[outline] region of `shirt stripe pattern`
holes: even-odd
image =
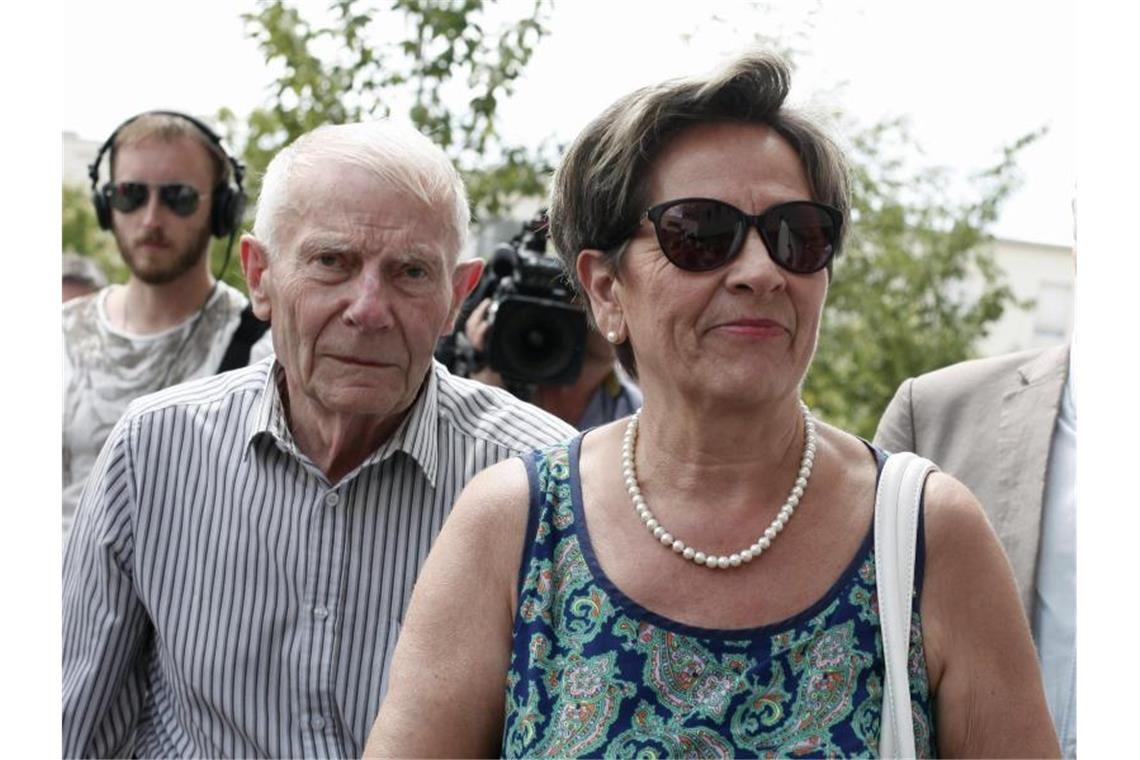
[[[280,367],[271,358],[247,368],[174,387],[136,401],[112,431],[85,489],[65,553],[63,612],[63,755],[69,756],[359,757],[386,686],[387,669],[415,578],[459,491],[478,471],[495,462],[576,435],[572,427],[498,389],[452,376],[437,363],[400,429],[357,469],[334,485],[296,446],[288,428],[279,391]]]

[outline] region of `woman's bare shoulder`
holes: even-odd
[[[977,499],[964,484],[943,472],[933,472],[928,479],[924,493],[926,556],[921,604],[924,646],[930,683],[938,713],[940,753],[952,756],[981,757],[1021,756],[1057,757],[1056,737],[1051,728],[1028,622],[1022,609],[1011,568],[998,539]]]
[[[936,559],[939,555],[958,556],[962,551],[971,552],[983,551],[991,556],[996,549],[998,557],[1002,556],[1000,546],[980,503],[968,488],[954,477],[940,471],[934,471],[928,478],[924,494],[924,515],[926,539],[929,552],[933,552]]]
[[[495,751],[503,700],[501,681],[510,659],[512,617],[516,606],[515,587],[526,527],[528,480],[524,463],[515,457],[491,466],[474,476],[464,489],[439,534],[417,580],[393,658],[389,690],[374,725],[365,756],[401,757],[454,756]]]
[[[873,490],[878,471],[877,461],[874,452],[863,439],[855,435],[833,425],[817,420],[818,444],[816,459],[817,466],[827,467],[832,464],[836,469],[834,473],[822,471],[831,478],[839,478],[848,483],[848,490],[856,489],[863,492],[868,488]]]
[[[495,546],[504,547],[507,543],[521,547],[526,526],[529,506],[529,480],[525,464],[521,458],[515,457],[494,464],[477,473],[467,484],[459,495],[441,533],[440,539],[452,541],[459,535],[466,536],[465,541],[492,541]]]
[[[417,581],[417,596],[413,596],[412,605],[416,604],[421,587],[433,593],[422,592],[436,603],[439,599],[434,592],[447,589],[469,599],[482,594],[484,607],[501,609],[508,620],[513,613],[516,581],[526,535],[529,501],[529,482],[524,462],[518,458],[510,458],[484,469],[470,480],[459,496],[437,538]]]
[[[496,511],[509,510],[518,504],[519,500],[526,501],[529,494],[529,479],[524,461],[521,457],[512,457],[492,465],[479,472],[467,483],[457,500],[455,510],[463,509],[486,511]]]

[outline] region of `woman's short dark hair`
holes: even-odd
[[[769,51],[750,51],[732,59],[709,75],[673,80],[636,90],[616,101],[582,131],[568,149],[554,177],[549,208],[550,237],[574,286],[581,291],[575,264],[580,250],[601,249],[604,262],[616,273],[626,248],[623,244],[649,204],[648,179],[650,167],[667,143],[686,127],[704,123],[729,122],[767,125],[788,141],[803,163],[813,200],[834,206],[843,213],[845,230],[850,207],[848,168],[846,157],[819,122],[807,114],[783,105],[790,87],[790,69],[783,57]],[[636,368],[629,340],[617,346],[617,356],[626,370],[636,378]]]

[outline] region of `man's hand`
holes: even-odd
[[[488,334],[491,328],[488,315],[492,301],[487,297],[479,303],[469,316],[464,325],[464,332],[473,349],[480,354],[485,354]],[[470,378],[495,387],[505,387],[502,377],[487,365],[471,373]]]
[[[487,316],[491,305],[491,300],[488,298],[481,301],[469,316],[464,325],[464,331],[475,350],[482,352],[486,350],[486,341],[490,326]]]

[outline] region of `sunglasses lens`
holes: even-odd
[[[187,185],[181,184],[168,184],[160,187],[159,191],[161,201],[178,216],[185,217],[192,215],[197,209],[199,201],[199,194],[197,190]]]
[[[145,204],[149,193],[147,185],[142,183],[123,182],[110,186],[108,193],[110,203],[113,208],[123,213],[131,213]]]
[[[122,213],[131,213],[146,204],[149,196],[149,187],[146,183],[130,182],[121,182],[110,186],[106,191],[111,206]],[[198,207],[200,196],[197,190],[190,186],[178,183],[159,186],[158,191],[160,201],[175,214],[181,217],[191,216]]]
[[[695,200],[676,203],[664,209],[655,223],[658,240],[666,257],[679,268],[690,271],[707,271],[723,265],[734,253],[734,244],[739,236],[742,221],[739,213],[729,205],[711,200]]]
[[[838,234],[837,223],[824,207],[808,202],[795,202],[780,206],[763,215],[762,222],[764,237],[773,258],[781,266],[795,273],[812,273],[825,267],[833,255]]]

